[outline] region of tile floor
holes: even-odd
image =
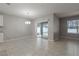
[[[50,41],[43,39],[40,38],[36,39],[29,39],[23,38],[25,39],[20,39],[6,42],[2,43],[0,43],[0,56],[78,56],[79,54],[79,41],[77,40],[65,40],[55,41],[57,42]]]

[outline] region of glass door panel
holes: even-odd
[[[46,23],[43,23],[43,38],[48,38],[48,22],[44,22]]]
[[[38,24],[37,27],[37,37],[41,37],[41,24]]]

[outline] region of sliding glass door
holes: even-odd
[[[37,26],[37,37],[46,38],[48,38],[48,22],[41,22],[43,23],[39,23]]]

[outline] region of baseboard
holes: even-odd
[[[23,37],[18,37],[5,40],[4,41],[4,42],[8,42],[16,40],[20,40],[23,39],[21,40],[26,39],[32,39],[32,36],[21,36]]]
[[[61,39],[68,39],[79,40],[79,38],[78,38],[66,37],[62,36]]]

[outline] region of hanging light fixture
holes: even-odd
[[[28,17],[29,19],[30,12],[28,10],[26,14]],[[31,24],[31,21],[25,21],[25,24]]]
[[[25,24],[31,24],[31,21],[25,21]]]

